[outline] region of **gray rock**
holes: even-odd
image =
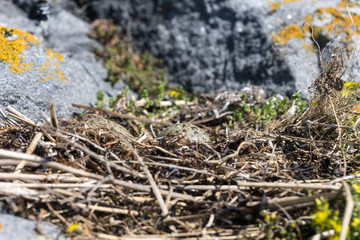
[[[10,64],[6,62],[0,62],[0,108],[10,105],[17,109],[24,114],[34,120],[39,119],[39,112],[48,115],[48,102],[54,103],[59,116],[68,115],[77,110],[71,107],[71,103],[83,104],[85,105],[94,104],[96,100],[96,91],[101,90],[109,96],[115,96],[121,89],[116,89],[112,87],[110,83],[104,81],[107,75],[107,71],[103,67],[101,63],[97,62],[92,52],[93,48],[98,44],[87,36],[90,28],[89,24],[57,6],[51,5],[51,13],[48,20],[48,38],[43,36],[42,28],[38,25],[36,20],[29,19],[29,13],[23,11],[9,1],[0,1],[0,26],[19,29],[23,31],[32,33],[41,40],[40,44],[31,47],[24,50],[22,54],[24,60],[20,63],[33,63],[31,70],[24,71],[20,73],[15,73],[10,70]],[[49,59],[48,49],[61,54],[64,58],[63,62],[53,59]],[[43,69],[46,62],[51,63],[45,70]],[[64,75],[67,81],[61,81],[61,74]],[[52,78],[41,83],[41,78]],[[54,66],[55,62],[59,66]]]
[[[40,225],[40,229],[46,236],[38,234],[36,231],[36,226],[37,222],[35,221],[29,220],[7,214],[0,213],[0,226],[1,224],[0,233],[0,240],[30,240],[41,239],[46,240],[55,239],[64,240],[66,236],[63,236],[61,231],[56,225],[46,222],[42,222]]]
[[[92,20],[96,18],[110,18],[121,27],[127,35],[131,37],[135,45],[141,50],[147,49],[157,57],[164,59],[169,69],[169,81],[183,86],[189,91],[212,92],[220,88],[233,89],[240,89],[248,83],[263,86],[269,95],[275,93],[290,95],[296,90],[306,93],[306,89],[319,71],[317,51],[311,52],[303,47],[306,43],[310,48],[315,45],[309,34],[305,39],[292,38],[287,43],[282,45],[274,44],[272,36],[288,25],[295,24],[302,26],[307,15],[313,15],[320,7],[336,7],[340,0],[319,1],[307,0],[296,1],[280,5],[277,10],[270,9],[270,3],[278,2],[284,3],[280,0],[267,1],[241,0],[243,1],[229,0],[214,1],[206,0],[195,1],[189,0],[178,1],[172,0],[149,1],[133,0],[109,0],[105,1],[85,0],[73,0],[80,6],[86,4],[87,9],[84,17]],[[355,58],[352,67],[348,69],[349,76],[357,76],[358,62]]]

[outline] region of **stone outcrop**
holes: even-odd
[[[97,62],[93,53],[93,48],[97,43],[87,36],[90,29],[89,24],[58,6],[52,5],[48,23],[48,33],[44,37],[43,30],[36,20],[31,19],[28,11],[24,11],[9,1],[0,1],[0,39],[1,43],[0,66],[0,108],[4,109],[7,105],[11,105],[33,120],[39,119],[39,112],[48,115],[48,102],[54,103],[59,116],[70,115],[75,109],[71,108],[72,103],[89,105],[95,103],[97,90],[101,90],[109,95],[115,96],[121,89],[114,89],[110,83],[105,82],[107,74],[101,63]]]
[[[343,25],[351,26],[344,2],[339,0],[319,1],[308,0],[288,1],[279,0],[267,1],[244,0],[240,1],[228,0],[218,1],[202,0],[198,1],[186,0],[181,1],[165,0],[151,0],[147,1],[135,0],[109,0],[105,1],[83,0],[74,0],[79,6],[86,6],[86,10],[82,16],[88,19],[104,18],[113,19],[132,39],[134,44],[141,50],[147,49],[158,58],[164,59],[169,69],[169,78],[170,82],[181,85],[190,91],[211,92],[221,88],[232,89],[240,89],[249,83],[263,86],[268,95],[275,93],[286,95],[290,95],[296,90],[306,93],[306,89],[319,71],[318,54],[315,44],[311,37],[308,26],[303,23],[309,23],[328,28],[328,23],[316,20],[316,15],[322,12],[321,18],[334,20],[334,27]],[[357,75],[358,63],[356,55],[352,67],[348,69],[348,80]],[[354,18],[359,10],[356,6],[350,6]],[[329,41],[331,37],[323,37],[322,41]]]

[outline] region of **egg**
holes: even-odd
[[[165,141],[169,143],[177,143],[181,144],[196,143],[206,143],[210,142],[210,139],[208,135],[200,128],[192,124],[186,123],[181,123],[173,125],[172,125],[166,128],[161,131],[157,138],[160,141]]]

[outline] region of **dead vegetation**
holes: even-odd
[[[277,236],[289,239],[305,239],[316,233],[311,229],[311,218],[316,198],[343,199],[344,187],[339,183],[345,180],[343,176],[352,174],[358,169],[355,155],[358,150],[357,126],[348,124],[354,120],[353,105],[341,106],[341,87],[328,81],[338,81],[337,73],[321,73],[314,83],[314,88],[327,98],[328,109],[334,109],[326,115],[312,105],[304,112],[290,116],[285,114],[276,119],[276,127],[255,130],[243,124],[232,126],[230,130],[220,125],[232,115],[240,99],[232,101],[217,117],[213,110],[219,109],[219,101],[214,101],[216,97],[202,95],[196,104],[185,105],[176,116],[162,121],[154,121],[137,116],[125,109],[115,112],[83,106],[76,106],[86,109],[84,115],[79,115],[73,120],[57,122],[55,114],[44,124],[36,124],[17,113],[11,115],[22,121],[15,123],[6,116],[0,139],[2,207],[11,213],[42,221],[51,221],[62,226],[73,239],[89,239],[94,237],[99,239],[158,238],[174,239],[183,238],[205,239],[211,236],[220,239],[272,239]],[[211,144],[163,145],[155,139],[163,127],[178,121],[192,122],[203,128],[211,137]],[[324,84],[330,82],[322,93],[316,84]],[[193,119],[200,114],[204,115],[202,119]],[[312,119],[307,118],[312,110]]]

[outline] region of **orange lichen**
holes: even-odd
[[[281,5],[281,3],[279,2],[275,2],[270,4],[270,8],[273,10],[277,10]]]
[[[311,23],[312,21],[312,16],[311,15],[307,15],[304,19],[305,23]]]
[[[46,81],[52,79],[56,77],[62,81],[66,81],[63,73],[58,69],[58,65],[56,61],[64,62],[64,57],[60,54],[48,49],[46,53],[46,57],[48,61],[43,63],[36,66],[31,62],[23,62],[24,58],[22,54],[25,49],[38,45],[40,43],[32,34],[13,28],[9,28],[0,26],[0,62],[5,62],[10,64],[10,70],[14,73],[20,73],[29,70],[33,69],[37,71],[46,71],[43,73],[47,75],[47,71],[52,71],[56,73],[46,77],[43,77],[41,81]]]
[[[23,57],[19,55],[26,49],[30,47],[39,43],[39,42],[34,36],[30,34],[14,28],[8,28],[0,26],[0,61],[10,63],[10,70],[15,73],[19,73],[31,69],[29,64],[19,64],[23,59]]]
[[[301,0],[284,0],[283,3],[283,5],[293,2],[297,2]]]
[[[346,6],[346,5],[350,8],[354,7],[356,5],[348,1],[341,1],[337,6],[337,7],[342,9],[347,7]]]
[[[61,54],[57,53],[50,49],[48,49],[47,53],[47,57],[50,59],[54,59],[55,57],[58,61],[63,62],[64,60],[64,58]]]
[[[321,8],[316,11],[316,14],[320,15],[329,14],[331,15],[332,19],[331,23],[328,24],[324,26],[317,27],[318,32],[319,31],[324,30],[329,30],[333,32],[338,35],[341,34],[345,37],[341,40],[344,42],[349,41],[352,37],[354,33],[353,31],[353,27],[355,27],[355,34],[359,34],[360,32],[360,16],[353,13],[352,12],[352,16],[354,24],[352,22],[350,17],[347,12],[345,2],[340,2],[336,8]]]
[[[283,2],[279,1],[271,3],[270,4],[270,8],[273,10],[277,10],[281,5],[285,5],[289,3],[294,2],[301,1],[299,0],[283,0]]]
[[[314,45],[310,45],[305,43],[304,45],[303,43],[303,48],[309,53],[313,53],[313,52],[315,48],[315,46]]]
[[[282,29],[279,33],[272,36],[273,37],[273,41],[279,43],[283,44],[287,43],[290,39],[295,38],[299,39],[300,40],[306,37],[302,30],[300,28],[297,24],[291,24],[293,25],[289,25]]]
[[[49,76],[47,77],[42,77],[40,81],[43,82],[45,82],[54,78],[54,76]]]
[[[51,68],[55,70],[55,74],[53,73],[47,76],[42,78],[40,81],[43,82],[50,80],[54,78],[58,78],[60,80],[64,82],[68,81],[67,80],[64,75],[59,69],[58,71],[59,64],[55,62],[57,61],[55,60],[62,62],[64,61],[64,57],[60,54],[55,52],[51,49],[48,49],[46,53],[46,56],[49,61],[42,64],[41,65],[41,70],[47,70],[51,69]]]
[[[307,15],[304,19],[305,24],[302,31],[299,26],[295,24],[286,26],[279,32],[273,36],[273,41],[277,43],[285,44],[291,39],[295,37],[300,40],[306,37],[313,35],[315,40],[320,33],[325,34],[328,32],[343,36],[341,40],[342,42],[347,43],[350,41],[354,33],[353,30],[353,24],[355,29],[355,34],[360,34],[360,16],[356,14],[352,13],[352,16],[354,24],[352,22],[350,17],[346,8],[346,4],[350,7],[354,6],[345,1],[341,1],[335,8],[333,7],[321,8],[317,9],[313,16]],[[314,26],[310,27],[311,22],[318,16],[323,19],[325,15],[331,15],[331,22],[322,26]],[[352,47],[348,43],[345,48],[348,52],[352,52]],[[293,0],[284,0],[282,4],[295,1]],[[306,44],[302,46],[308,50],[312,50]]]

